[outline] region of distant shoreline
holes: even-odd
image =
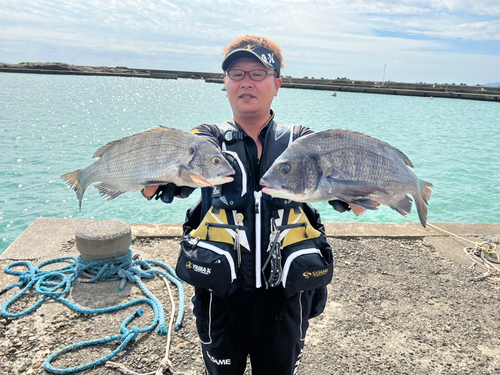
[[[309,77],[299,78],[284,76],[282,87],[289,88],[320,90],[325,90],[333,92],[353,92],[392,95],[417,96],[432,98],[444,98],[463,99],[500,102],[500,87],[482,86],[469,86],[464,84],[412,83],[395,82],[389,81],[381,82],[357,80],[353,80],[346,78],[329,79]],[[107,67],[81,66],[56,62],[58,63],[28,63],[12,64],[0,63],[0,72],[13,73],[72,75],[132,77],[162,79],[176,79],[180,78],[195,79],[202,79],[206,82],[217,83],[223,83],[223,73],[143,69],[136,69],[124,67]]]

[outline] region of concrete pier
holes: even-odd
[[[306,338],[306,351],[299,374],[376,373],[405,373],[411,365],[414,373],[498,373],[500,369],[500,356],[495,350],[498,346],[498,277],[474,282],[471,277],[483,275],[485,270],[471,271],[463,248],[483,241],[480,236],[500,237],[500,223],[485,224],[455,223],[429,223],[426,229],[415,223],[326,223],[326,232],[334,249],[335,275],[328,287],[328,298],[324,313],[311,321]],[[120,312],[94,315],[73,313],[67,306],[50,298],[33,313],[18,319],[0,318],[0,358],[0,374],[46,374],[42,364],[55,351],[88,340],[115,335],[120,332],[119,324],[138,307],[133,306]],[[50,259],[79,255],[75,245],[75,233],[81,226],[98,221],[49,218],[37,218],[0,257],[0,268],[17,260],[28,260],[34,267]],[[175,266],[182,231],[180,224],[129,224],[135,239],[132,244],[134,254]],[[80,306],[93,309],[114,306],[144,297],[139,288],[128,282],[124,290],[119,290],[120,280],[93,283],[75,282],[67,298]],[[173,334],[170,355],[174,368],[188,375],[204,373],[194,315],[187,310],[181,329]],[[165,337],[150,333],[129,344],[127,350],[111,360],[140,373],[155,372],[165,352]],[[89,362],[108,354],[109,349],[97,345],[88,351],[68,351],[55,363],[59,368],[67,368]],[[161,300],[166,313],[172,313],[164,283],[159,278],[147,279],[147,288]],[[141,317],[134,319],[133,325],[144,327],[151,323],[154,313],[148,306]],[[2,271],[0,291],[20,278]],[[95,375],[109,375],[111,370],[105,364],[88,370]],[[12,312],[24,309],[32,303],[33,295],[28,295],[23,302],[13,307]],[[0,306],[20,291],[14,288],[0,296]],[[192,285],[184,284],[186,306],[194,292]],[[358,348],[361,355],[353,355],[352,348]],[[178,297],[174,290],[174,304],[178,305]],[[433,225],[449,232],[444,233]]]
[[[395,239],[421,239],[430,246],[434,246],[442,256],[461,264],[469,266],[471,263],[463,251],[464,247],[471,246],[471,241],[482,242],[479,237],[488,235],[500,238],[500,223],[431,223],[425,229],[419,223],[352,223],[325,223],[326,233],[328,237],[347,239],[380,238]],[[75,233],[83,224],[94,222],[90,220],[47,218],[41,217],[34,220],[32,224],[12,243],[0,257],[0,260],[11,260],[36,259],[45,260],[60,256],[60,248],[64,244],[75,240]],[[171,251],[176,255],[179,250],[178,242],[182,234],[181,224],[160,223],[154,224],[131,224],[130,225],[133,236],[137,238],[158,238],[171,239]],[[466,239],[466,241],[433,228],[431,224]],[[79,255],[75,248],[74,253],[69,255]]]

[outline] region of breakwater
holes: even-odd
[[[375,81],[353,80],[345,78],[329,79],[319,78],[297,78],[284,76],[282,87],[289,88],[317,90],[325,90],[335,92],[352,92],[378,94],[393,95],[416,96],[434,98],[444,98],[463,99],[500,102],[500,87],[490,87],[478,85],[473,86],[451,83],[411,83],[387,81]],[[223,83],[223,73],[143,69],[136,69],[124,67],[104,67],[82,66],[60,63],[30,63],[10,64],[0,63],[0,72],[11,73],[46,74],[71,75],[108,76],[133,77],[163,79],[176,79],[180,78],[195,79],[202,79],[206,82],[217,83]]]

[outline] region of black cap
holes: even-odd
[[[280,62],[273,52],[262,46],[255,44],[244,44],[234,48],[227,53],[223,60],[222,67],[223,71],[226,71],[229,65],[235,60],[239,58],[246,57],[250,55],[257,57],[263,64],[265,66],[270,69],[274,69],[277,73],[278,77],[280,76]]]

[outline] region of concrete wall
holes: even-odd
[[[367,93],[377,94],[434,97],[491,101],[500,102],[500,87],[470,86],[463,84],[413,83],[352,80],[344,78],[331,79],[317,78],[296,78],[284,76],[282,87],[289,88]],[[175,79],[179,78],[192,79],[203,79],[207,82],[216,83],[223,83],[223,73],[141,69],[132,69],[125,67],[98,67],[78,66],[61,63],[34,63],[6,64],[0,63],[0,72],[44,74],[60,74],[79,75],[136,77],[162,79]]]

